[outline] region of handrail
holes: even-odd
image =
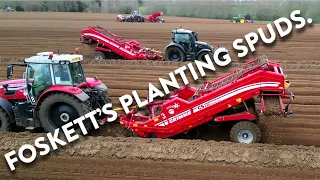
[[[210,82],[205,82],[204,84],[200,85],[196,92],[195,92],[194,96],[199,96],[199,92],[208,92],[222,87],[229,84],[233,83],[237,80],[239,79],[245,74],[268,63],[268,59],[266,56],[262,56],[260,57],[255,59],[247,63],[242,65],[241,68],[235,70],[229,74],[226,75],[220,78]]]

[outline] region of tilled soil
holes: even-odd
[[[225,179],[240,180],[244,179],[253,180],[261,179],[280,180],[286,179],[295,180],[307,179],[310,180],[315,180],[320,178],[319,172],[312,170],[295,170],[264,168],[217,164],[189,163],[171,162],[164,162],[140,160],[112,159],[90,158],[68,157],[59,157],[53,156],[33,164],[32,166],[20,167],[19,171],[12,173],[7,173],[5,169],[0,169],[0,174],[3,179],[15,179],[19,180],[32,179],[49,179],[113,179],[152,180],[173,180],[171,179],[184,180],[190,179],[217,180]]]
[[[291,84],[290,89],[294,92],[296,97],[291,107],[294,114],[290,118],[274,117],[261,117],[260,125],[262,132],[263,143],[286,144],[320,146],[319,136],[320,130],[319,120],[320,96],[319,90],[320,72],[319,52],[317,48],[320,44],[319,38],[320,26],[314,25],[303,32],[294,32],[287,38],[281,40],[279,36],[273,46],[265,46],[260,43],[255,54],[250,54],[246,60],[238,59],[233,49],[232,44],[235,39],[241,38],[246,34],[266,25],[265,23],[242,24],[231,24],[227,21],[184,18],[164,17],[168,23],[158,24],[145,23],[141,24],[115,22],[116,15],[103,14],[55,13],[0,13],[0,45],[0,80],[5,80],[7,63],[21,62],[23,58],[31,56],[42,51],[49,51],[72,52],[77,46],[86,59],[83,64],[87,77],[97,76],[109,87],[114,107],[121,107],[117,99],[123,95],[137,90],[142,99],[146,97],[149,82],[159,87],[158,77],[168,78],[168,73],[184,65],[184,63],[161,62],[155,61],[132,61],[116,60],[100,61],[92,60],[93,54],[93,49],[78,43],[82,29],[90,25],[100,25],[125,38],[136,40],[145,46],[152,46],[161,51],[171,40],[171,30],[180,26],[184,28],[198,31],[200,40],[207,42],[214,46],[223,45],[231,51],[232,64],[227,68],[216,68],[216,72],[208,72],[203,79],[193,82],[189,73],[188,77],[192,85],[197,86],[204,81],[209,81],[219,77],[231,71],[243,62],[262,55],[267,55],[270,60],[280,63]],[[27,173],[26,178],[71,178],[84,177],[100,179],[109,176],[113,179],[120,177],[133,178],[138,178],[138,172],[142,174],[140,179],[148,179],[152,175],[158,178],[169,179],[202,179],[219,177],[231,179],[241,179],[245,178],[259,179],[265,177],[276,179],[319,179],[319,175],[314,171],[306,171],[299,173],[288,170],[279,170],[288,167],[305,169],[314,168],[319,168],[319,149],[311,147],[289,146],[279,146],[262,144],[245,146],[229,143],[222,143],[193,140],[149,140],[126,138],[101,137],[98,135],[117,136],[124,136],[105,127],[101,127],[102,134],[97,133],[71,148],[65,149],[59,157],[53,156],[50,160],[40,162],[30,169],[23,169],[13,177],[23,179],[23,172]],[[28,133],[16,134],[0,134],[3,153],[17,148],[27,141],[33,141],[36,135]],[[228,140],[228,130],[217,127],[205,139],[222,140]],[[23,68],[15,68],[14,72],[15,78],[22,78]],[[220,163],[243,165],[249,165],[248,169],[228,165],[220,168]],[[157,162],[135,161],[131,159],[149,159]],[[2,177],[9,177],[6,171],[1,168]],[[210,164],[185,164],[185,161],[196,163],[205,162]],[[179,161],[171,163],[158,163],[161,161]],[[114,164],[114,168],[107,167],[107,163]],[[174,168],[178,174],[170,176]],[[250,176],[241,171],[252,172]],[[280,169],[265,169],[266,167]],[[131,172],[130,168],[134,169],[135,173]],[[117,160],[122,158],[126,160]]]
[[[187,162],[214,163],[218,163],[235,164],[253,167],[262,167],[296,169],[320,169],[320,149],[316,147],[309,147],[293,145],[289,146],[284,146],[261,144],[240,144],[228,142],[222,142],[195,140],[152,139],[145,139],[133,137],[95,137],[85,136],[63,147],[60,146],[58,150],[51,151],[52,154],[60,156],[77,157],[85,157],[90,158],[92,157],[104,159],[123,159],[134,160],[138,159],[143,160],[166,161]],[[40,133],[0,133],[1,140],[0,141],[2,145],[0,151],[4,151],[17,150],[23,144],[29,144],[34,145],[34,140],[38,137],[42,136],[46,138],[46,134]],[[13,141],[6,141],[9,136]],[[60,138],[64,141],[67,142],[65,138]],[[44,143],[50,144],[48,140]]]

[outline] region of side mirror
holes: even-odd
[[[13,73],[13,66],[12,65],[8,65],[7,68],[7,79],[10,79],[12,77]]]

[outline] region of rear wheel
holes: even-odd
[[[95,51],[95,59],[97,60],[106,59],[106,56],[104,52],[100,51]]]
[[[245,19],[240,19],[240,23],[245,23]]]
[[[247,121],[239,121],[241,122],[237,122],[231,129],[230,134],[230,138],[232,142],[240,143],[244,143],[248,144],[252,143],[256,143],[260,142],[261,138],[261,133],[260,129],[257,124]]]
[[[4,110],[0,108],[0,132],[6,132],[11,130],[11,125],[10,120],[8,115]]]
[[[142,21],[141,17],[137,17],[136,20],[137,22],[141,22]]]
[[[174,46],[173,47],[169,47],[166,51],[165,55],[166,57],[165,59],[169,61],[174,61],[176,62],[181,61],[185,61],[185,56],[184,52],[178,47]]]
[[[90,112],[90,108],[83,102],[82,102],[75,97],[74,96],[62,93],[57,93],[48,96],[42,103],[40,107],[39,114],[41,124],[44,129],[48,132],[54,132],[56,128],[60,128],[64,125]],[[83,122],[86,129],[89,133],[91,126],[89,118],[83,121]],[[82,132],[78,125],[73,125],[72,127],[78,135]]]
[[[206,58],[204,57],[207,55],[209,55],[210,59],[213,60],[213,54],[210,52],[204,52],[200,53],[197,57],[197,60],[205,62],[207,62]]]

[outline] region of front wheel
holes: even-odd
[[[241,122],[237,122],[231,129],[230,134],[230,138],[232,142],[241,143],[251,144],[252,143],[256,143],[260,142],[261,138],[261,133],[260,129],[257,124],[247,121],[239,121]]]
[[[166,58],[165,59],[169,61],[173,61],[177,62],[181,61],[185,61],[185,56],[184,52],[178,47],[174,46],[173,47],[169,47],[166,51],[165,56]]]
[[[45,131],[50,132],[54,132],[56,128],[60,128],[64,125],[90,112],[90,108],[83,102],[82,102],[75,97],[71,95],[62,93],[54,93],[56,94],[49,95],[41,104],[39,112],[39,116],[41,124]],[[85,127],[88,132],[90,131],[91,127],[90,119],[87,119],[83,121]],[[72,127],[75,131],[76,134],[80,134],[82,129],[77,125],[73,125]]]

